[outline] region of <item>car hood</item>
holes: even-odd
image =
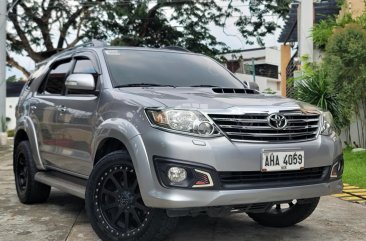
[[[217,109],[240,108],[240,107],[247,108],[252,108],[259,111],[272,110],[270,111],[281,110],[299,110],[303,109],[310,110],[319,110],[315,107],[292,99],[284,98],[280,96],[257,94],[248,94],[240,93],[236,94],[230,93],[216,93],[210,88],[202,88],[180,87],[176,88],[164,87],[145,87],[141,88],[122,88],[119,90],[136,96],[136,102],[139,98],[143,98],[144,107],[163,107],[185,109],[203,109],[208,110],[212,109],[219,110]],[[146,98],[152,100],[151,105],[155,105],[160,102],[161,106],[146,106]]]

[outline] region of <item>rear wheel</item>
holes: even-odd
[[[164,210],[146,207],[142,199],[136,175],[129,155],[126,152],[118,151],[107,155],[101,159],[95,167],[89,179],[86,194],[86,208],[92,227],[101,239],[106,240],[134,240],[138,241],[157,240],[162,240],[169,234],[176,224],[178,218],[169,218]]]
[[[14,152],[13,167],[14,171],[16,188],[18,197],[21,202],[25,204],[29,204],[45,202],[48,198],[50,194],[51,187],[47,185],[37,182],[34,178],[37,171],[32,155],[30,145],[28,141],[21,141],[15,148]]]
[[[298,200],[293,200],[288,202],[280,203],[274,205],[268,210],[264,213],[247,213],[251,218],[258,223],[264,226],[273,227],[287,227],[292,226],[304,220],[310,216],[316,208],[319,202],[319,198],[314,198],[310,199]]]

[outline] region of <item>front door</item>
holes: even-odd
[[[61,137],[62,133],[58,131],[58,109],[59,103],[63,98],[64,83],[71,68],[72,60],[69,58],[55,62],[51,67],[46,77],[43,81],[36,94],[32,98],[30,102],[30,115],[35,126],[37,134],[39,148],[41,157],[45,165],[51,165],[57,161],[58,157],[58,142]]]
[[[57,167],[67,171],[85,176],[89,175],[93,166],[91,154],[91,147],[93,135],[97,120],[97,115],[98,97],[95,91],[71,90],[66,90],[64,98],[59,102],[57,119],[58,123],[56,132],[61,133],[58,143],[59,148],[58,152],[59,158],[55,164]],[[84,74],[91,74],[94,76],[96,83],[96,87],[98,84],[98,74],[92,61],[88,58],[84,56],[75,57],[75,65],[71,73]]]

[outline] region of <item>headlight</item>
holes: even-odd
[[[197,111],[180,110],[170,109],[161,110],[151,109],[147,109],[146,112],[149,119],[153,126],[171,130],[173,131],[180,132],[187,134],[196,135],[204,137],[209,137],[220,134],[213,125],[204,115]]]
[[[323,122],[322,125],[321,134],[324,135],[329,136],[335,134],[334,127],[334,121],[331,113],[329,112],[323,112],[322,117]]]

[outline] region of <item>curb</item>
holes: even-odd
[[[350,185],[348,184],[344,184],[343,193],[339,194],[331,195],[345,201],[362,204],[366,205],[366,189],[358,188],[360,187]]]

